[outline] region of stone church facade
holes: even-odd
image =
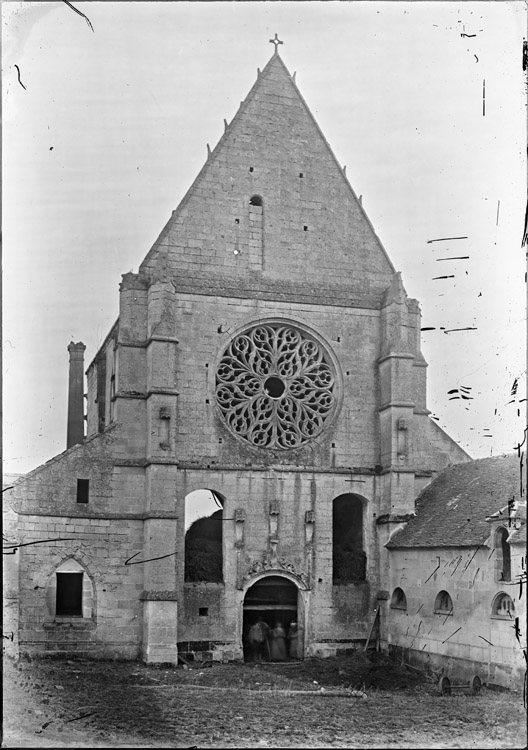
[[[176,663],[178,658],[243,659],[247,628],[257,619],[300,623],[303,655],[329,655],[364,643],[391,584],[387,541],[413,513],[416,495],[446,466],[469,461],[469,456],[430,419],[426,404],[426,363],[420,351],[420,313],[417,301],[409,298],[367,216],[281,58],[275,51],[195,180],[138,270],[121,278],[119,318],[87,369],[87,429],[83,436],[83,344],[70,344],[70,400],[67,450],[16,482],[9,501],[17,512],[18,574],[18,649],[26,653],[65,652]],[[195,525],[194,545],[216,564],[191,576],[185,500],[198,489],[212,492],[219,508],[203,533]]]

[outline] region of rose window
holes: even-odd
[[[252,327],[234,338],[223,353],[216,372],[216,400],[227,426],[236,434],[255,446],[279,449],[295,448],[318,435],[335,412],[337,404],[336,370],[329,355],[320,343],[303,331],[293,327],[276,323],[267,323]]]

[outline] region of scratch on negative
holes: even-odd
[[[72,10],[81,16],[85,19],[89,27],[91,28],[92,32],[94,32],[93,26],[87,16],[72,5],[69,1],[70,0],[63,0],[63,2],[69,6]]]
[[[458,632],[462,629],[461,628],[460,626],[458,629],[453,632],[450,636],[443,641],[442,642],[443,645],[445,643]]]
[[[18,76],[18,81],[20,85],[25,89],[23,90],[27,90],[25,85],[22,83],[20,74],[20,70],[18,66],[18,65],[15,64],[14,67],[16,68]]]

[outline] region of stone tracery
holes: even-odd
[[[306,333],[288,324],[267,323],[254,326],[235,337],[225,350],[218,366],[216,376],[216,399],[224,420],[233,432],[257,447],[285,449],[298,447],[321,433],[326,423],[336,410],[336,373],[330,358],[322,345]]]

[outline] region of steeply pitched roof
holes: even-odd
[[[320,286],[328,297],[339,296],[340,288],[352,300],[356,295],[361,303],[366,297],[379,300],[392,279],[394,268],[338,162],[279,55],[274,54],[262,72],[218,143],[141,266],[148,273],[159,273],[161,267],[184,292],[202,289],[209,295],[213,287],[232,290],[233,296],[244,296],[244,283],[252,296],[258,296],[258,286],[266,295],[289,278],[299,285],[300,294],[312,294]],[[248,210],[249,198],[257,194],[263,198],[264,240],[261,244],[254,232]]]
[[[471,546],[482,544],[490,534],[490,526],[486,519],[513,499],[517,502],[520,496],[520,460],[516,454],[471,461],[449,467],[442,472],[421,492],[416,501],[416,514],[403,529],[395,533],[386,545],[389,549],[425,547]]]

